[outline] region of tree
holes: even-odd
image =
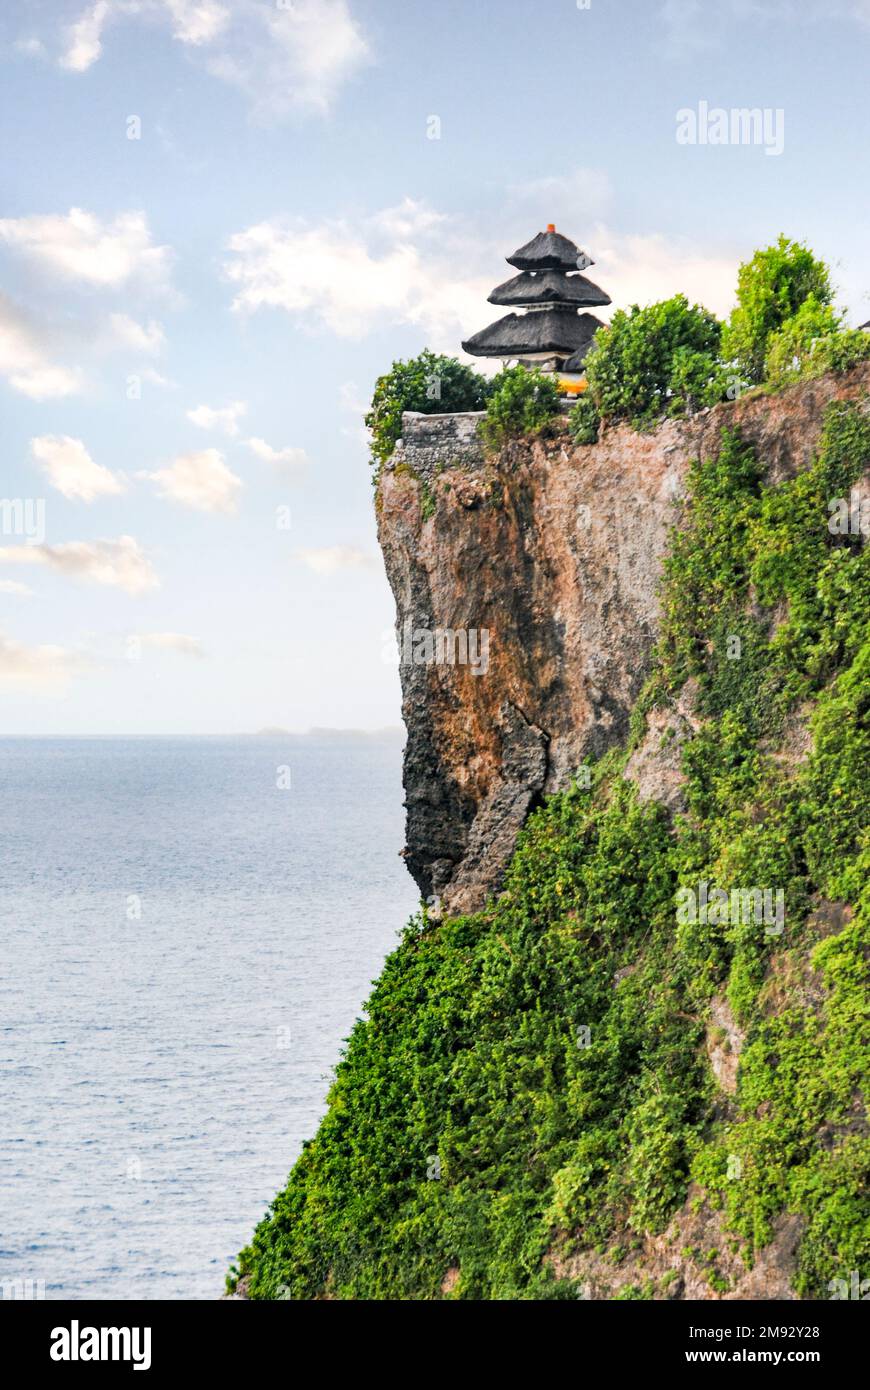
[[[780,235],[776,243],[755,253],[751,260],[741,265],[738,274],[737,305],[732,313],[723,338],[724,356],[734,364],[748,383],[759,383],[764,377],[765,361],[771,336],[796,314],[806,300],[813,296],[817,306],[828,306],[834,297],[827,266],[804,245]]]
[[[365,417],[365,424],[372,431],[371,451],[373,461],[378,468],[390,457],[401,434],[403,412],[442,413],[483,410],[491,387],[489,380],[453,357],[435,354],[426,348],[417,358],[394,361],[390,370],[377,379],[370,408]]]
[[[724,380],[718,357],[722,326],[712,313],[699,305],[690,306],[686,297],[680,293],[670,299],[642,308],[635,305],[628,311],[617,311],[607,329],[599,329],[584,365],[588,385],[587,394],[600,415],[608,420],[626,419],[641,427],[664,415],[680,416],[720,400],[724,394]],[[588,423],[591,408],[585,399],[582,404],[583,420]]]
[[[559,411],[559,391],[556,379],[537,370],[518,365],[503,370],[493,379],[491,393],[481,431],[486,444],[492,449],[498,449],[507,439],[539,432]]]
[[[765,378],[771,384],[780,385],[800,375],[805,365],[819,344],[841,329],[843,316],[826,303],[822,305],[812,292],[802,303],[796,313],[786,320],[779,330],[769,335],[765,360]]]

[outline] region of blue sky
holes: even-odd
[[[426,345],[449,351],[495,316],[484,296],[509,273],[502,258],[550,221],[589,250],[616,307],[684,291],[724,315],[730,306],[738,262],[785,230],[829,259],[852,323],[870,318],[866,81],[870,40],[870,0],[808,6],[795,0],[591,0],[588,9],[574,0],[440,0],[10,0],[0,18],[2,165],[0,219],[0,498],[31,504],[29,535],[9,510],[0,535],[0,731],[7,733],[212,733],[319,725],[372,728],[400,722],[398,671],[383,657],[394,610],[377,548],[362,412],[378,372]],[[676,112],[699,104],[782,110],[785,148],[772,157],[760,145],[679,145]]]

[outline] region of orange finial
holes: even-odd
[[[556,231],[555,224],[549,222],[547,226],[547,231],[552,233]]]

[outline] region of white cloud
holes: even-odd
[[[243,481],[227,467],[222,454],[215,448],[208,449],[179,456],[169,467],[152,472],[144,472],[137,475],[157,483],[160,496],[202,511],[232,513],[236,510],[237,496]]]
[[[122,589],[131,596],[137,596],[157,587],[159,582],[148,558],[134,537],[123,535],[114,540],[100,540],[92,542],[71,542],[55,545],[25,545],[0,548],[0,564],[47,566],[66,576]]]
[[[15,50],[30,57],[39,58],[47,57],[45,45],[38,37],[30,37],[16,40],[14,46]]]
[[[381,233],[389,239],[395,241],[402,241],[429,233],[443,227],[449,220],[448,216],[433,209],[425,202],[406,196],[401,203],[378,211],[366,219],[366,224],[372,231]]]
[[[84,658],[79,654],[59,646],[47,645],[29,647],[0,633],[0,686],[24,688],[39,691],[63,691],[74,673],[86,665]]]
[[[159,387],[170,389],[178,389],[178,383],[168,378],[150,366],[146,366],[140,370],[139,374],[142,380]]]
[[[132,282],[142,282],[156,289],[166,289],[172,253],[170,247],[153,244],[145,213],[127,210],[105,224],[97,215],[73,207],[68,214],[33,215],[15,219],[0,219],[0,241],[61,278],[103,288],[120,288]]]
[[[602,226],[593,229],[590,239],[590,251],[596,263],[589,275],[611,295],[614,308],[627,308],[633,303],[646,304],[667,298],[682,291],[692,303],[697,301],[723,318],[729,313],[735,299],[738,263],[738,255],[712,254],[687,239],[662,234],[626,235],[612,232]],[[599,314],[606,320],[613,310]]]
[[[170,650],[182,655],[197,658],[203,658],[205,654],[200,640],[188,635],[170,631],[164,632],[138,633],[134,634],[137,641],[143,646],[160,650]]]
[[[224,46],[207,63],[210,73],[240,88],[252,104],[254,115],[261,120],[277,119],[294,111],[324,113],[330,108],[342,86],[369,60],[369,49],[346,0],[294,0],[289,6],[251,0],[237,12],[246,21],[233,27]]]
[[[80,73],[86,71],[98,60],[102,51],[102,35],[104,27],[111,15],[114,7],[110,0],[96,0],[95,4],[90,5],[66,31],[66,46],[60,61],[61,66],[72,72]]]
[[[122,313],[114,313],[110,315],[111,336],[116,345],[156,356],[163,348],[166,341],[164,330],[160,323],[152,319],[146,324],[141,324],[126,314]]]
[[[300,549],[295,556],[317,574],[330,575],[343,570],[370,569],[376,567],[375,557],[357,547],[336,545],[331,547]]]
[[[691,59],[700,53],[719,47],[737,32],[744,34],[749,25],[792,28],[823,23],[829,26],[832,21],[851,21],[863,26],[870,25],[870,0],[828,0],[825,5],[806,4],[804,0],[718,0],[714,6],[701,0],[665,0],[658,11],[662,29],[662,37],[658,46],[667,56],[679,59]]]
[[[46,340],[46,334],[6,297],[0,293],[0,373],[14,390],[35,400],[64,397],[75,393],[81,389],[81,380],[79,372],[52,362],[50,347]]]
[[[471,238],[447,237],[439,215],[424,216],[422,205],[415,205],[415,215],[400,210],[391,227],[389,211],[377,214],[362,227],[334,220],[313,226],[301,220],[260,222],[230,237],[231,258],[223,264],[228,280],[236,286],[233,309],[248,313],[271,306],[323,325],[341,337],[358,338],[380,325],[410,324],[423,328],[432,344],[455,347],[460,337],[478,327],[492,283],[492,272],[457,277],[456,266],[480,261],[478,245],[468,258]],[[409,239],[408,225],[417,227],[418,245]]]
[[[142,18],[169,25],[173,38],[199,54],[209,73],[243,91],[258,118],[268,120],[295,112],[326,112],[344,84],[370,60],[369,48],[346,0],[231,0],[230,4],[212,0],[96,0],[83,9],[76,21],[65,29],[60,65],[69,72],[86,73],[102,56],[104,31],[111,20],[122,16]]]
[[[361,417],[369,410],[369,404],[362,394],[358,385],[353,381],[346,381],[339,387],[339,399],[341,411]]]
[[[613,188],[609,177],[603,170],[581,166],[560,173],[512,185],[507,190],[511,224],[519,235],[529,240],[532,226],[541,231],[551,221],[562,231],[562,226],[574,229],[573,240],[589,222],[604,216],[612,201]],[[572,236],[570,229],[566,234]]]
[[[187,418],[198,427],[207,430],[219,430],[231,437],[239,435],[238,419],[246,413],[247,406],[245,402],[236,401],[225,407],[214,408],[204,404],[188,411]]]
[[[292,471],[304,466],[309,462],[305,450],[301,448],[287,446],[280,449],[275,449],[264,440],[253,436],[246,441],[248,446],[255,455],[272,466],[284,470]]]
[[[165,0],[166,7],[173,22],[173,36],[183,43],[197,46],[210,43],[226,30],[231,20],[230,10],[213,0]]]
[[[92,459],[82,440],[68,436],[47,436],[34,437],[30,442],[32,456],[40,466],[51,484],[67,498],[89,502],[100,496],[118,494],[124,490],[123,481],[115,474]]]
[[[32,596],[34,591],[28,586],[15,581],[0,581],[0,593],[9,595],[20,596]]]

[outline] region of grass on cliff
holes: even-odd
[[[780,1212],[803,1218],[796,1289],[804,1296],[828,1298],[827,1283],[870,1264],[870,1234],[862,1184],[870,1155],[857,1100],[867,1058],[868,836],[870,646],[868,552],[860,537],[828,533],[828,499],[844,496],[870,462],[870,422],[856,407],[830,407],[817,461],[804,475],[773,489],[765,484],[763,464],[737,436],[724,436],[718,457],[695,467],[683,526],[673,539],[664,585],[663,627],[655,668],[635,713],[632,738],[639,741],[652,706],[670,708],[688,680],[696,690],[700,727],[685,746],[687,812],[673,824],[657,804],[641,805],[621,773],[627,750],[612,753],[593,770],[592,787],[559,793],[529,819],[502,894],[485,912],[436,925],[415,919],[388,961],[338,1067],[325,1118],[239,1262],[250,1298],[437,1298],[548,1299],[578,1296],[575,1284],[552,1273],[552,1251],[611,1250],[663,1228],[685,1200],[691,1179],[700,1184],[749,1264],[771,1237]],[[769,887],[785,893],[785,932],[771,937],[760,923],[678,923],[674,895],[702,881],[722,888]],[[735,1097],[719,1093],[703,1046],[713,996],[725,997],[745,1037]],[[805,760],[781,756],[808,721],[813,747]],[[826,903],[849,904],[830,926]]]

